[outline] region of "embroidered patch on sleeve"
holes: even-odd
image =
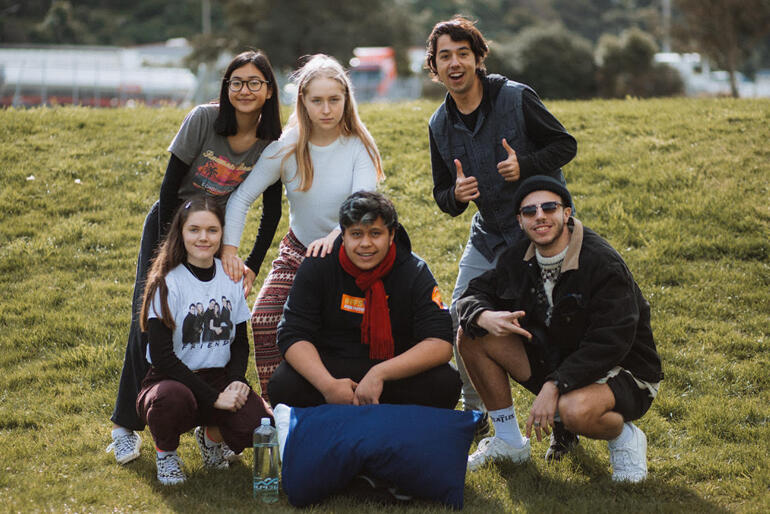
[[[434,286],[432,293],[432,301],[437,304],[439,308],[444,310],[448,308],[447,307],[443,302],[439,291],[438,286]]]
[[[355,297],[343,293],[340,308],[345,311],[354,313],[363,314],[365,310],[365,298]]]

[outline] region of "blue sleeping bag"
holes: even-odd
[[[283,449],[282,487],[292,505],[299,507],[315,503],[343,490],[355,476],[362,473],[395,484],[404,494],[436,500],[456,509],[462,509],[467,456],[480,413],[459,411],[411,405],[325,405],[311,408],[291,408],[288,432]]]

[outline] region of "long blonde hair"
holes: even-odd
[[[311,129],[311,121],[302,99],[312,81],[317,78],[327,78],[339,82],[343,89],[345,97],[343,114],[340,124],[340,134],[344,136],[356,136],[362,141],[368,154],[375,166],[378,182],[385,178],[381,160],[375,141],[359,117],[351,83],[349,78],[338,61],[332,57],[322,54],[317,54],[310,57],[303,66],[292,75],[292,81],[297,85],[297,97],[294,111],[288,121],[286,129],[298,126],[298,138],[296,143],[288,148],[282,159],[284,163],[292,154],[296,154],[297,173],[301,179],[296,191],[308,191],[312,185],[313,179],[313,166],[310,156],[309,144]]]

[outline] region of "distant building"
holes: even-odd
[[[174,39],[165,43],[125,48],[102,46],[46,45],[24,46],[0,46],[0,106],[23,106],[69,104],[108,107],[112,107],[142,103],[152,105],[189,103],[197,86],[196,76],[182,65],[184,57],[189,54],[190,48],[185,40]]]

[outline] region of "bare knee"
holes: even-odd
[[[561,396],[558,403],[558,411],[562,422],[568,430],[574,433],[580,433],[582,428],[589,425],[595,421],[596,407],[586,396],[581,394],[577,390]]]
[[[462,328],[458,328],[456,342],[457,349],[459,353],[464,360],[477,352],[480,346],[480,341],[476,341],[465,335]]]

